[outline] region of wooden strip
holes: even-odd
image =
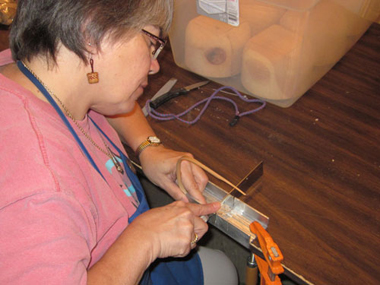
[[[186,160],[198,166],[215,177],[232,187],[234,191],[235,190],[239,191],[242,195],[246,195],[243,191],[226,179],[214,171],[197,160],[193,158],[185,156],[182,156],[177,162],[176,168],[177,180],[178,185],[181,190],[185,195],[187,192],[183,185],[181,176],[180,165],[183,160]]]

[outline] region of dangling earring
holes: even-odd
[[[91,84],[98,83],[99,81],[99,77],[98,72],[94,72],[94,62],[92,58],[92,57],[91,55],[90,61],[91,69],[91,73],[88,73],[87,75],[88,79],[88,83]]]

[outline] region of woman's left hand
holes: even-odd
[[[192,157],[192,155],[188,153],[180,152],[168,149],[161,145],[157,147],[148,147],[141,153],[139,158],[144,173],[151,182],[163,189],[167,191],[170,196],[177,200],[188,202],[188,200],[184,193],[182,192],[176,183],[177,176],[176,173],[176,169],[177,161],[183,156],[187,156]],[[181,171],[182,183],[190,195],[197,201],[201,203],[206,203],[205,199],[202,194],[209,179],[201,168],[190,162],[186,161],[181,161]]]

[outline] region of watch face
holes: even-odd
[[[160,143],[161,142],[160,139],[154,136],[151,136],[147,139],[152,143]]]

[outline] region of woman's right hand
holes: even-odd
[[[177,201],[165,206],[152,209],[140,215],[130,224],[127,227],[103,256],[88,272],[88,284],[137,284],[150,264],[158,258],[173,257],[185,257],[196,245],[193,241],[197,234],[200,239],[208,229],[208,225],[199,216],[212,214],[219,210],[220,206],[219,202],[204,204],[200,204],[186,203],[182,201]]]
[[[199,216],[212,214],[219,210],[220,206],[219,202],[204,204],[200,204],[186,203],[181,201],[177,201],[165,206],[152,209],[138,216],[127,228],[128,231],[133,231],[135,230],[139,232],[140,240],[145,240],[151,243],[152,263],[156,258],[175,257],[182,257],[187,255],[196,245],[191,243],[197,234],[199,239],[205,234],[208,229],[208,225]]]

